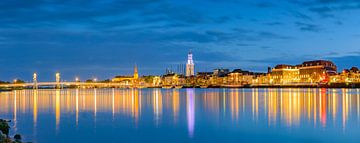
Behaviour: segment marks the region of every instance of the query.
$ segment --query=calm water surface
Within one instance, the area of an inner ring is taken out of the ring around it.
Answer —
[[[24,140],[43,143],[48,142],[153,142],[161,143],[178,142],[360,142],[360,89],[354,89],[65,89],[63,90],[23,90],[0,93],[0,118],[11,119],[12,133],[19,133],[23,135]]]

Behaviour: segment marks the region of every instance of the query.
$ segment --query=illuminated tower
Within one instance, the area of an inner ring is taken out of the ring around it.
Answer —
[[[37,80],[37,74],[36,71],[33,75],[33,82],[34,86],[33,87],[34,89],[38,89]]]
[[[188,58],[186,66],[186,76],[194,76],[195,75],[194,72],[194,68],[193,57],[192,59],[193,56],[191,50],[188,54]]]
[[[134,67],[133,83],[133,87],[135,88],[138,87],[138,69],[136,64]]]
[[[134,67],[134,76],[133,74],[134,78],[134,79],[138,79],[138,69],[136,64]]]
[[[60,73],[58,72],[55,74],[56,78],[56,88],[60,88]]]

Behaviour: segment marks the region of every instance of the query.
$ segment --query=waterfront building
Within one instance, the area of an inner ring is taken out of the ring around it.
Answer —
[[[348,81],[350,82],[354,82],[355,83],[360,82],[360,70],[356,67],[352,67],[349,71],[348,77]]]
[[[186,65],[186,75],[187,77],[192,76],[196,75],[195,74],[194,72],[194,68],[193,55],[191,51],[188,53],[188,59]]]
[[[278,65],[276,65],[272,70],[271,68],[270,76],[271,74],[270,83],[273,84],[289,84],[299,82],[299,70],[297,66],[288,65],[282,64]]]
[[[170,73],[172,74],[167,74],[162,76],[162,80],[161,80],[162,82],[161,83],[163,87],[174,87],[179,85],[183,85],[185,81],[185,79],[179,75],[174,73]]]
[[[122,75],[116,76],[110,81],[114,82],[119,83],[125,83],[123,84],[127,85],[131,84],[134,85],[138,84],[139,79],[138,70],[137,66],[135,64],[134,68],[134,72],[132,76],[130,75]]]
[[[249,71],[245,71],[240,69],[236,69],[232,71],[233,72],[228,73],[226,79],[227,77],[227,84],[233,85],[237,85],[250,84],[253,82],[253,79],[255,75],[255,73]]]
[[[213,74],[218,77],[223,77],[227,75],[229,72],[230,74],[230,70],[229,69],[219,68],[220,69],[215,69],[213,70]]]
[[[292,65],[288,65],[282,64],[278,65],[271,69],[270,74],[270,84],[284,84],[305,83],[326,83],[331,81],[329,77],[336,75],[337,73],[337,68],[335,64],[333,62],[324,60],[316,60],[312,61],[306,61],[299,65],[294,66]],[[336,79],[332,79],[333,82]]]
[[[267,74],[263,74],[257,75],[254,79],[252,83],[254,85],[265,85],[270,84],[271,74],[269,73]]]
[[[340,73],[333,75],[330,76],[330,82],[335,83],[359,83],[360,81],[360,72],[358,68],[354,67],[353,67],[349,70],[350,69],[345,69]]]
[[[337,73],[337,68],[335,64],[333,62],[324,60],[316,60],[314,61],[308,61],[304,62],[300,65],[297,66],[299,70],[300,82],[309,83],[329,82],[330,80],[330,76],[338,74]]]
[[[161,77],[159,76],[149,75],[145,75],[147,76],[143,76],[140,78],[139,79],[140,86],[141,85],[144,87],[159,87],[161,83]]]
[[[197,72],[196,77],[196,84],[203,86],[206,86],[204,85],[208,86],[212,83],[211,82],[210,80],[213,75],[213,72]]]

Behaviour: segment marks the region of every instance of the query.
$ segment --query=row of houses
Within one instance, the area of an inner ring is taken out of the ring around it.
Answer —
[[[235,69],[231,71],[228,69],[215,69],[211,72],[197,72],[195,76],[186,76],[174,73],[170,73],[160,76],[147,76],[137,77],[137,67],[135,71],[136,78],[132,79],[129,77],[116,77],[111,81],[116,82],[122,81],[135,82],[142,86],[195,86],[222,86],[229,85],[227,86],[259,85],[293,85],[297,84],[308,85],[315,84],[338,83],[360,82],[360,72],[358,68],[354,67],[346,69],[341,72],[337,73],[337,66],[333,62],[325,60],[316,60],[312,61],[306,61],[297,65],[279,64],[272,68],[268,68],[268,73],[263,73],[253,72],[240,69]]]

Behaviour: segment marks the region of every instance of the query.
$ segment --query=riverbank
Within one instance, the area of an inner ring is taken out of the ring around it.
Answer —
[[[16,133],[12,139],[9,135],[10,127],[8,123],[12,121],[8,120],[0,119],[0,143],[22,143],[21,139],[22,139],[21,135],[17,134]]]
[[[174,86],[168,86],[164,87],[160,86],[148,87],[134,87],[139,89],[146,88],[161,88],[170,89],[191,88],[360,88],[360,83],[329,83],[325,84],[293,84],[283,85],[275,84],[271,85],[266,84],[260,85],[252,85],[248,84],[244,85],[210,85],[206,86],[194,85]],[[5,87],[1,88],[0,87],[0,92],[3,92],[17,90],[29,89],[33,89],[34,88],[20,87],[9,87],[3,88]],[[87,87],[84,89],[103,88],[119,88],[117,87]],[[61,89],[74,89],[79,88],[81,87],[71,86],[66,87],[66,86]],[[47,87],[40,87],[37,89],[55,89],[57,88]],[[128,88],[122,88],[125,89],[131,89],[131,87],[126,87]]]

